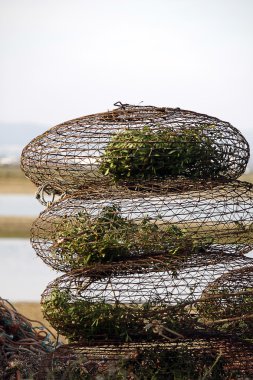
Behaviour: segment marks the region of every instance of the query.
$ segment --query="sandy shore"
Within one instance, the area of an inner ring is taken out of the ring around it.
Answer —
[[[36,192],[36,188],[34,184],[27,178],[26,178],[24,174],[21,170],[19,166],[0,166],[0,194],[15,194],[19,193],[22,194],[33,194]],[[253,183],[253,173],[247,174],[240,177],[240,180],[247,181]]]
[[[23,216],[19,217],[14,216],[0,216],[0,237],[10,237],[29,238],[30,236],[30,230],[33,220],[34,222],[35,217],[27,217]]]
[[[0,166],[0,194],[35,194],[37,188],[30,181],[30,180],[26,178],[21,170],[18,166]],[[29,237],[30,229],[32,222],[35,218],[29,217],[18,217],[0,216],[0,237]],[[253,183],[253,173],[247,175],[243,175],[239,180],[247,181]]]
[[[47,320],[43,318],[43,316],[40,303],[34,302],[29,302],[23,301],[25,302],[14,302],[13,305],[16,309],[16,310],[27,318],[35,322],[31,322],[34,326],[38,326],[38,322],[37,324],[36,321],[40,322],[54,334],[56,335],[56,330],[52,328],[52,327],[48,322]],[[67,343],[66,339],[62,336],[60,336],[60,340],[63,342]]]
[[[8,182],[4,182],[0,180],[0,194],[35,194],[36,190],[36,188],[33,184],[29,182],[29,180],[22,181],[10,180]]]
[[[29,179],[27,179],[21,170],[18,166],[0,166],[0,193],[3,194],[15,194],[19,193],[34,194],[36,190],[36,188],[31,182]]]

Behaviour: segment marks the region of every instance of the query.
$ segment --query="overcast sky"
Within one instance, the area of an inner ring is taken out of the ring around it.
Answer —
[[[1,51],[0,68],[0,122],[9,123],[41,123],[51,126],[72,118],[113,108],[113,103],[119,100],[126,103],[138,104],[142,101],[146,104],[175,107],[179,107],[209,114],[230,122],[248,135],[253,123],[253,0],[34,0],[0,0],[0,47]]]

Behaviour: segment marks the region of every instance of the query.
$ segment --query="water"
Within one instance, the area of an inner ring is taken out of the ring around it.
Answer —
[[[1,257],[0,274],[0,296],[11,301],[39,301],[41,294],[51,280],[57,277],[57,273],[52,270],[48,267],[37,257],[30,244],[29,239],[0,238],[0,253]],[[0,195],[0,216],[32,216],[37,217],[44,207],[37,201],[33,195],[20,194]]]
[[[38,258],[32,248],[28,239],[0,238],[0,245],[1,262],[0,269],[0,297],[5,298],[11,301],[39,301],[41,294],[44,290],[49,282],[53,280],[61,274],[56,272],[51,269]],[[35,198],[33,195],[15,194],[10,195],[0,195],[0,215],[11,216],[32,216],[36,217],[44,208]],[[246,256],[253,258],[253,252]]]
[[[0,194],[0,215],[11,216],[37,216],[44,208],[33,195],[19,194],[18,195],[14,194],[6,195],[8,194]]]
[[[10,301],[39,301],[41,293],[44,291],[48,283],[60,275],[61,274],[51,269],[38,258],[32,248],[28,239],[0,238],[0,245],[1,262],[0,269],[0,296],[9,300]]]
[[[50,281],[55,279],[63,273],[54,271],[45,264],[36,255],[30,244],[29,239],[1,238],[0,243],[1,262],[0,269],[0,296],[9,300],[10,301],[39,301],[42,293]],[[222,274],[221,268],[217,269],[217,276]],[[253,258],[253,253],[251,252],[245,256]],[[199,278],[196,278],[196,286],[198,287]],[[183,281],[179,277],[178,282]],[[208,279],[208,276],[206,276],[205,283]],[[184,283],[184,292],[186,292],[185,285]],[[152,279],[152,283],[154,286],[154,279]],[[165,278],[168,278],[167,273]],[[189,272],[187,275],[189,279]],[[96,290],[94,296],[96,295]]]

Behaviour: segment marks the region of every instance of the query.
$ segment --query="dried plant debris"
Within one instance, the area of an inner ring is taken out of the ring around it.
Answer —
[[[225,380],[238,379],[242,380],[251,379],[253,373],[252,344],[242,343],[233,339],[212,339],[186,339],[175,342],[132,343],[120,345],[108,344],[91,345],[87,346],[77,344],[60,347],[53,354],[49,354],[40,370],[37,380],[44,380],[49,373],[54,380],[59,380],[63,378],[67,380],[77,379],[96,380],[145,380],[149,379],[158,380],[191,380],[195,379],[204,380]]]

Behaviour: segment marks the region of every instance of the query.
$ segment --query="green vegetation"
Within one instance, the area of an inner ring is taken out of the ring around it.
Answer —
[[[215,146],[213,140],[204,133],[205,128],[215,128],[215,126],[207,126],[203,125],[193,129],[185,129],[181,131],[174,131],[170,129],[164,129],[152,130],[148,125],[139,130],[126,130],[115,135],[106,148],[104,154],[101,159],[100,172],[105,175],[111,175],[115,182],[121,180],[144,179],[150,179],[154,177],[164,178],[170,176],[174,177],[181,176],[189,178],[215,178],[221,175],[225,168],[225,166],[222,152]]]
[[[58,331],[64,331],[70,341],[82,343],[89,342],[96,340],[101,341],[115,340],[123,342],[138,341],[153,342],[162,338],[162,342],[175,341],[181,342],[181,348],[171,351],[167,351],[160,346],[161,350],[149,348],[136,353],[133,358],[123,359],[107,363],[109,367],[108,371],[104,372],[101,379],[113,380],[128,379],[145,380],[152,379],[156,380],[167,379],[178,380],[199,379],[223,379],[224,373],[223,368],[224,362],[222,357],[216,353],[196,352],[188,349],[187,342],[183,343],[181,332],[190,331],[195,324],[194,318],[184,309],[178,312],[168,306],[149,303],[143,304],[107,304],[103,302],[97,303],[85,301],[81,299],[73,301],[69,291],[56,288],[44,299],[42,305],[44,314]],[[71,379],[75,375],[74,379],[97,379],[97,377],[85,372],[86,365],[85,356],[69,364],[64,370],[67,379]],[[57,374],[63,369],[62,364],[54,362],[54,367]],[[160,320],[153,320],[158,316]]]
[[[64,264],[68,264],[73,268],[79,268],[85,265],[95,263],[101,263],[120,260],[126,257],[155,254],[176,255],[200,252],[211,244],[211,239],[205,238],[201,241],[195,240],[192,235],[174,225],[159,227],[157,223],[148,218],[144,218],[138,223],[121,216],[120,208],[113,206],[105,206],[97,217],[92,217],[86,213],[80,213],[75,217],[65,217],[59,224],[52,237],[54,240],[51,250],[51,254]]]
[[[44,315],[50,322],[54,328],[60,332],[65,334],[70,341],[97,340],[115,340],[123,342],[127,342],[133,340],[140,340],[145,339],[145,341],[159,338],[159,335],[163,336],[163,328],[170,329],[169,333],[174,338],[179,338],[181,330],[187,329],[192,323],[192,317],[183,309],[176,313],[174,309],[168,306],[154,303],[134,304],[130,304],[98,302],[87,301],[81,298],[72,300],[70,292],[67,290],[56,288],[43,300],[42,306]],[[149,320],[156,319],[159,314],[159,321],[149,324]]]
[[[104,378],[107,380],[121,380],[125,379],[142,380],[188,380],[192,379],[201,380],[223,380],[225,374],[223,369],[224,361],[221,356],[214,353],[207,353],[204,355],[197,355],[187,350],[187,345],[179,350],[170,351],[153,349],[144,350],[133,360],[125,360],[118,364],[115,371],[112,376]],[[131,373],[133,377],[130,377]]]
[[[182,348],[173,352],[169,350],[152,348],[135,351],[134,359],[129,358],[125,358],[110,360],[106,362],[108,368],[106,371],[102,368],[101,373],[98,369],[96,373],[90,374],[88,372],[89,368],[98,368],[97,363],[89,359],[85,356],[69,361],[65,361],[54,358],[52,366],[52,372],[48,373],[47,380],[61,379],[68,380],[194,380],[224,380],[226,374],[224,371],[224,360],[221,355],[214,352],[207,353],[198,356],[186,348]],[[134,352],[129,352],[130,356]]]
[[[241,338],[253,341],[253,290],[252,288],[236,291],[237,290],[231,291],[227,288],[222,289],[213,285],[203,296],[203,302],[201,302],[196,306],[200,317],[204,322],[220,331],[234,334]]]

